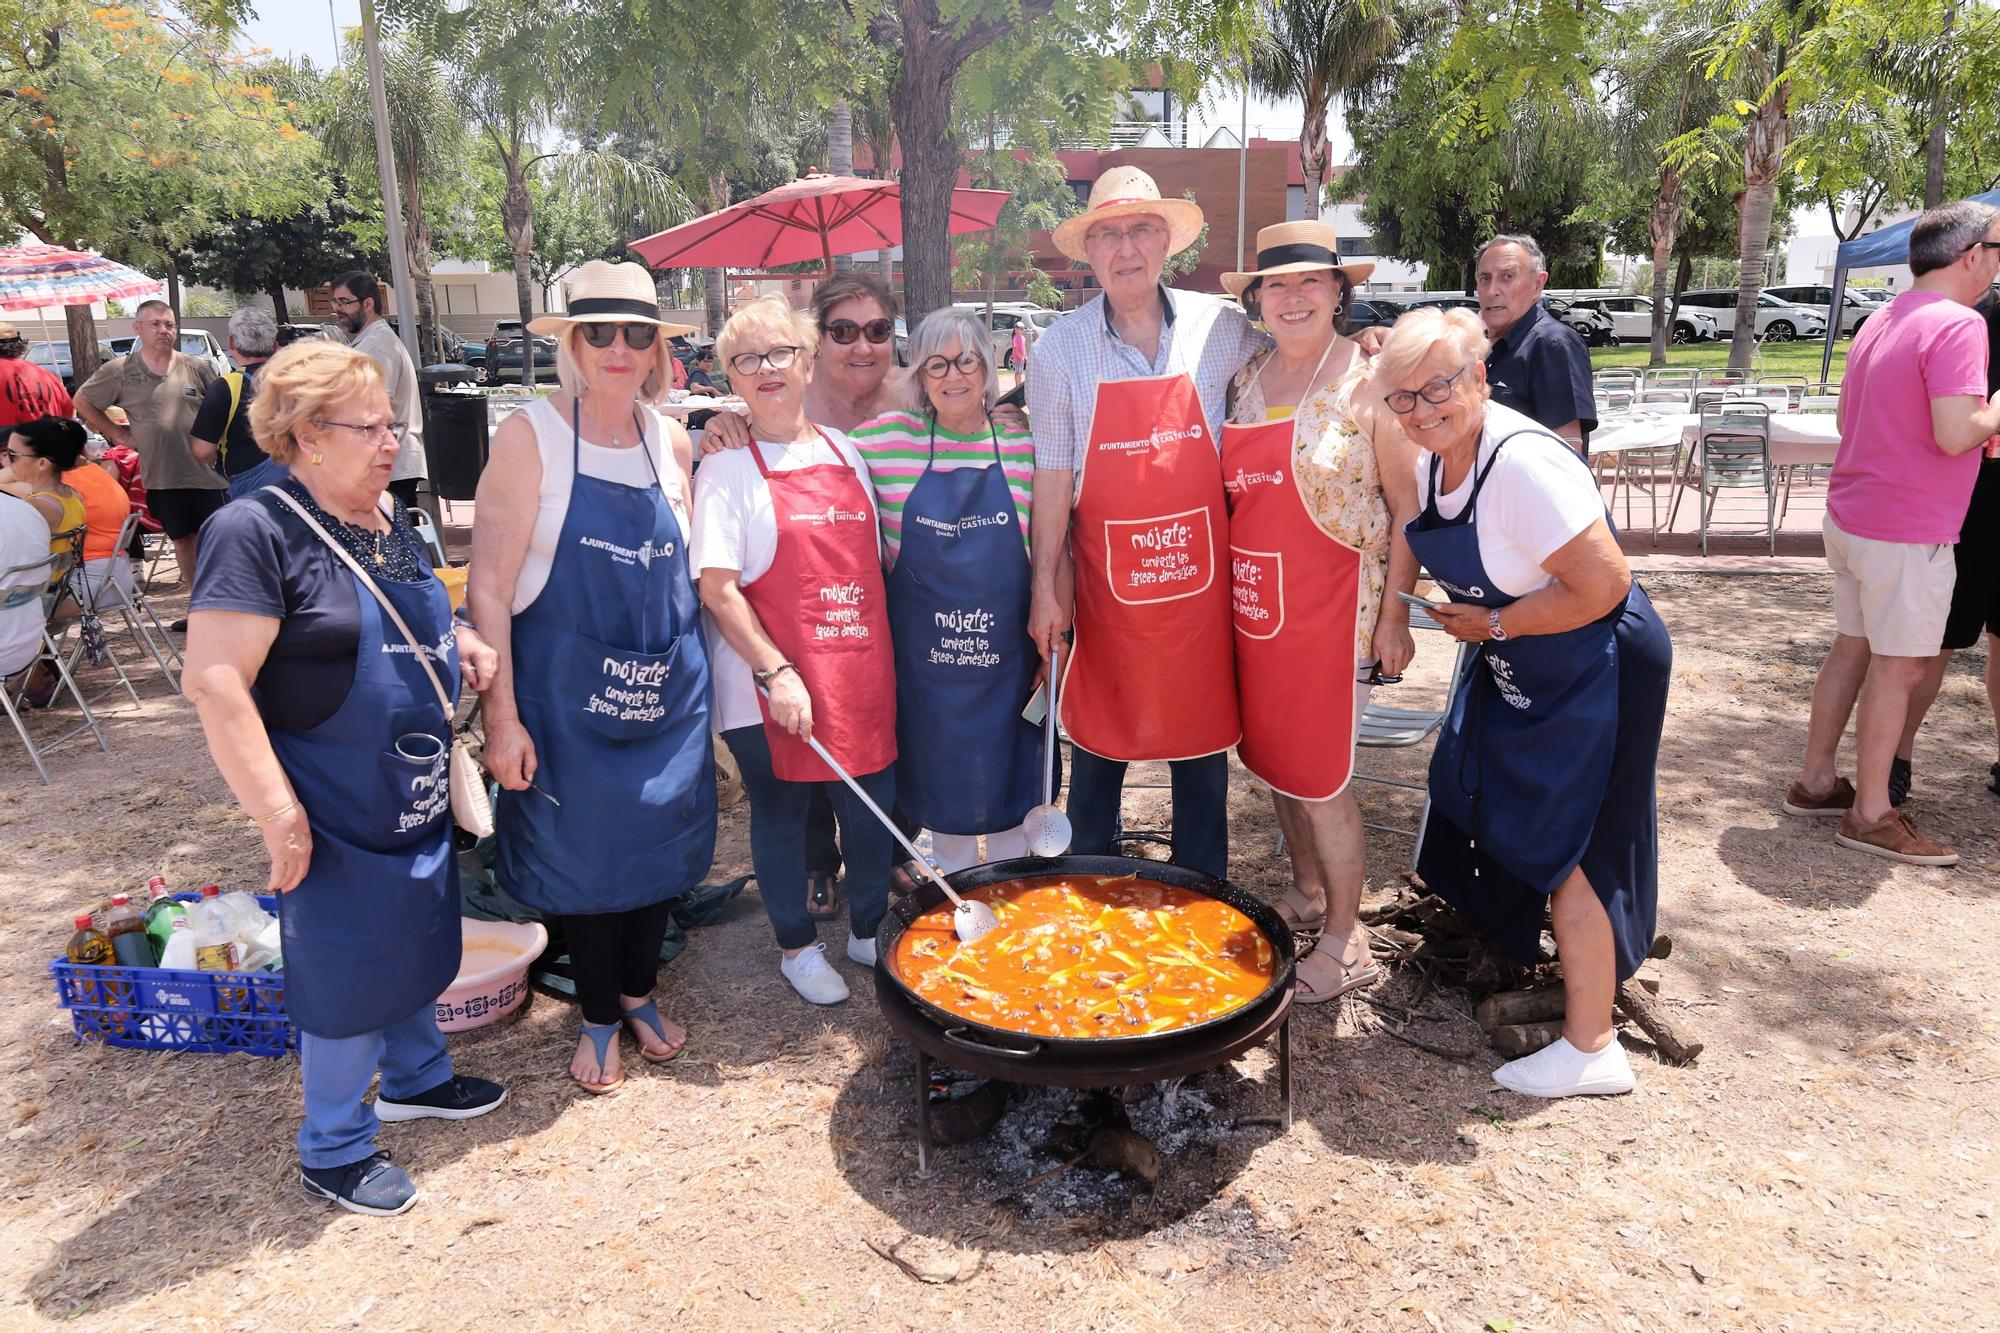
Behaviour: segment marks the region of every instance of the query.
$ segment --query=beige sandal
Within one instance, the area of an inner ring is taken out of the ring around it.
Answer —
[[[1295,974],[1295,1004],[1318,1004],[1332,1001],[1349,992],[1374,986],[1384,978],[1384,971],[1370,958],[1356,971],[1357,964],[1365,960],[1349,960],[1321,947],[1301,960]],[[1321,956],[1332,959],[1341,968],[1341,979],[1338,985],[1323,991],[1304,975],[1303,966],[1309,959]]]
[[[1294,886],[1274,906],[1275,911],[1288,928],[1295,934],[1316,935],[1324,930],[1326,915],[1324,899],[1316,905],[1308,904],[1309,915],[1293,905],[1295,901],[1304,901]]]

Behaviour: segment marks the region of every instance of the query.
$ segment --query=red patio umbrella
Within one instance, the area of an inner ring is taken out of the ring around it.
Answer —
[[[735,267],[760,269],[821,259],[832,273],[832,257],[899,245],[902,239],[899,185],[893,181],[815,174],[628,245],[653,268]],[[991,229],[1010,195],[1008,191],[961,188],[953,191],[948,235]]]

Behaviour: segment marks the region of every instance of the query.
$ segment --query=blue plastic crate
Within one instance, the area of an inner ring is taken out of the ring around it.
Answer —
[[[60,1007],[70,1010],[75,1037],[125,1048],[213,1053],[239,1052],[275,1058],[297,1048],[297,1031],[284,1008],[284,977],[282,973],[219,973],[199,970],[80,965],[60,958],[50,964]],[[277,912],[275,899],[260,894],[257,901],[268,911]],[[197,894],[178,894],[180,902],[198,901]]]

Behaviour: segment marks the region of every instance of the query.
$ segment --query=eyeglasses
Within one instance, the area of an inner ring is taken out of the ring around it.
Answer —
[[[953,368],[969,377],[979,371],[984,364],[975,353],[965,352],[954,358],[947,358],[941,354],[932,356],[921,363],[921,370],[926,377],[941,381]]]
[[[356,308],[362,303],[359,299],[351,297],[335,297],[330,299],[330,304],[334,309],[341,310]]]
[[[1129,239],[1135,246],[1143,247],[1165,239],[1168,234],[1166,227],[1156,222],[1142,220],[1125,228],[1103,227],[1094,227],[1085,234],[1085,245],[1095,247],[1114,248]]]
[[[384,423],[352,423],[326,419],[313,419],[313,424],[323,427],[337,428],[359,432],[365,435],[388,434],[394,437],[401,437],[408,427],[409,423],[402,421],[391,421]]]
[[[646,351],[653,347],[658,335],[658,326],[646,323],[628,322],[585,322],[580,325],[583,338],[591,347],[601,349],[610,347],[622,330],[627,347],[634,351]]]
[[[1990,250],[2000,250],[2000,242],[1982,239],[1969,245],[1963,253],[1969,253],[1972,249],[1979,248]]]
[[[9,461],[27,461],[39,456],[30,451],[26,452],[17,451],[10,448],[3,451]]]
[[[779,345],[760,353],[747,352],[734,355],[728,360],[733,373],[746,376],[758,373],[763,367],[779,370],[785,369],[794,363],[802,349],[794,345]]]
[[[835,320],[822,326],[822,331],[838,345],[850,345],[864,335],[870,344],[883,344],[889,342],[894,332],[893,322],[886,318],[879,318],[862,324],[852,320],[844,319]]]
[[[1399,415],[1407,414],[1414,410],[1419,396],[1425,401],[1434,405],[1446,402],[1451,397],[1454,382],[1470,368],[1468,363],[1448,376],[1438,377],[1424,384],[1416,391],[1398,390],[1387,393],[1384,400],[1391,411]]]

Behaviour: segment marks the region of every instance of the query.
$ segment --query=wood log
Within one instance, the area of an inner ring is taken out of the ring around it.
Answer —
[[[1693,1062],[1705,1048],[1705,1043],[1689,1040],[1683,1036],[1666,1014],[1658,1001],[1642,987],[1627,982],[1620,985],[1617,996],[1617,1006],[1654,1044],[1672,1065],[1685,1065]]]
[[[1565,1012],[1564,992],[1560,984],[1500,992],[1481,1000],[1475,1009],[1475,1017],[1481,1026],[1490,1030],[1498,1027],[1561,1020]]]
[[[1563,1022],[1558,1021],[1505,1025],[1488,1029],[1488,1034],[1494,1046],[1505,1054],[1515,1057],[1531,1054],[1554,1042],[1563,1033]]]

